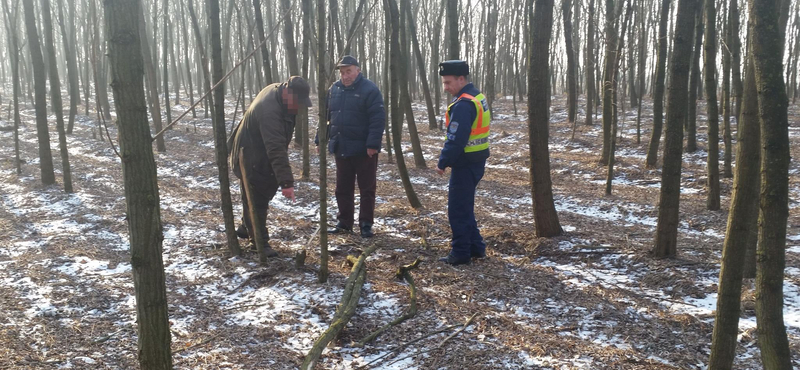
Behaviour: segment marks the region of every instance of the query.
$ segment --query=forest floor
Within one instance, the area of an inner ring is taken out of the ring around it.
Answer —
[[[348,274],[345,258],[376,242],[381,248],[367,260],[368,277],[354,318],[320,360],[322,369],[703,369],[709,356],[721,252],[733,179],[722,179],[723,211],[705,210],[706,116],[699,115],[699,151],[684,154],[678,258],[660,260],[649,257],[657,217],[660,171],[643,168],[652,119],[652,104],[645,102],[641,145],[636,142],[635,111],[623,115],[612,196],[604,196],[606,168],[598,164],[602,128],[580,124],[574,140],[564,112],[564,98],[555,96],[551,115],[550,148],[555,201],[565,235],[547,239],[534,236],[529,181],[527,124],[522,103],[516,116],[509,100],[497,101],[492,124],[491,153],[476,199],[476,217],[488,245],[487,258],[455,268],[435,261],[449,251],[449,229],[446,210],[448,177],[434,172],[444,134],[427,128],[423,105],[414,104],[428,170],[414,168],[410,144],[403,144],[414,187],[424,206],[420,211],[409,207],[394,163],[381,154],[378,177],[376,236],[366,241],[357,235],[331,236],[331,276],[327,284],[317,283],[318,255],[315,241],[306,246],[318,224],[318,160],[312,155],[312,181],[296,182],[296,203],[277,195],[271,203],[268,225],[278,257],[259,267],[254,251],[231,259],[225,247],[210,119],[187,120],[166,134],[167,153],[156,153],[164,235],[163,246],[175,367],[183,369],[294,369],[333,316]],[[26,105],[21,130],[22,175],[15,174],[12,132],[0,131],[0,369],[136,369],[136,319],[120,161],[107,141],[95,137],[97,124],[92,117],[78,116],[74,133],[68,139],[75,193],[63,193],[54,116],[50,116],[53,153],[59,186],[40,185],[34,112]],[[800,165],[794,160],[790,168],[790,204],[784,314],[795,367],[800,365]],[[353,344],[402,313],[409,304],[408,286],[393,277],[397,268],[421,256],[423,264],[412,272],[418,289],[418,314],[362,348]],[[760,369],[751,283],[747,281],[735,369]],[[793,158],[800,154],[800,108],[790,107],[790,130]],[[334,165],[329,166],[329,221],[336,216]],[[475,314],[474,323],[445,342],[456,329],[429,335],[451,325],[461,326]],[[294,268],[294,253],[307,247],[309,256],[303,269]],[[296,178],[300,177],[301,151],[292,145],[290,152]],[[237,182],[232,187],[236,217],[242,213]],[[115,128],[110,124],[111,137],[117,142]],[[186,107],[177,106],[172,117]]]

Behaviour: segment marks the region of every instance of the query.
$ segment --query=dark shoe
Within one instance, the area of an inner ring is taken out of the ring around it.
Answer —
[[[471,252],[471,258],[475,258],[477,259],[484,258],[486,257],[486,253],[485,249],[483,250],[472,249]]]
[[[236,235],[237,233],[238,238],[246,239],[249,237],[248,232],[245,225],[244,224],[240,224],[236,230]]]
[[[338,222],[336,226],[334,228],[328,229],[327,233],[332,234],[338,234],[348,232],[352,232],[352,227],[346,227],[340,222]]]
[[[271,248],[271,246],[267,243],[265,241],[264,246],[264,254],[269,258],[278,256],[278,252]]]
[[[443,262],[449,264],[453,266],[468,264],[471,262],[470,258],[462,258],[454,257],[451,253],[447,256],[439,259],[440,262]]]
[[[362,238],[369,238],[374,236],[374,234],[372,230],[372,224],[365,223],[361,223],[360,226],[360,233]]]

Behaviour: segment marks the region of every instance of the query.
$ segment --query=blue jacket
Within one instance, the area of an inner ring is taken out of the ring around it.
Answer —
[[[359,74],[351,86],[345,87],[341,80],[333,84],[328,92],[328,113],[327,117],[329,121],[328,134],[329,139],[328,148],[329,152],[343,157],[360,156],[366,156],[368,148],[380,151],[385,125],[385,110],[383,97],[379,89],[373,82]]]
[[[450,124],[447,129],[445,142],[438,161],[438,168],[443,169],[450,167],[458,166],[470,163],[479,163],[489,157],[489,149],[475,152],[465,153],[464,150],[468,142],[473,123],[477,116],[476,108],[472,101],[464,99],[458,102],[450,108]],[[454,101],[464,93],[476,96],[481,93],[472,83],[468,83],[453,99]]]

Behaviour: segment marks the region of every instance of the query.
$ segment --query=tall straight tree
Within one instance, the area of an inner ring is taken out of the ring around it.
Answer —
[[[141,33],[140,37],[145,71],[145,83],[148,93],[148,104],[156,133],[161,132],[163,125],[161,114],[160,104],[158,94],[158,78],[156,68],[153,61],[152,52],[148,42],[150,38],[147,32],[146,22],[144,13],[141,13],[138,18],[140,23],[139,30]],[[159,152],[165,152],[166,148],[163,135],[159,135],[156,139],[156,147]]]
[[[58,0],[57,9],[58,7],[58,21],[62,35],[64,55],[66,59],[68,82],[68,87],[70,99],[70,106],[68,115],[67,134],[72,134],[74,123],[77,112],[77,107],[80,102],[80,96],[76,50],[77,49],[75,31],[75,22],[69,22],[69,30],[66,24],[68,22],[63,13],[63,0]],[[74,15],[76,1],[69,1],[70,13]]]
[[[459,22],[458,9],[459,0],[442,0],[446,2],[446,10],[448,46],[447,53],[448,59],[453,60],[460,59],[460,39],[458,29]]]
[[[568,100],[567,104],[568,122],[571,126],[575,122],[577,111],[577,60],[575,56],[575,50],[573,46],[572,36],[573,36],[571,13],[571,0],[562,0],[562,10],[564,30],[565,48],[567,56],[567,82]]]
[[[172,121],[169,92],[169,70],[169,53],[170,43],[169,37],[170,33],[168,21],[169,17],[169,0],[163,0],[162,5],[162,14],[163,20],[162,39],[163,43],[162,48],[162,56],[163,60],[162,65],[162,77],[164,97],[164,105],[167,124],[171,123]],[[177,83],[177,75],[176,80],[174,83]]]
[[[407,80],[406,72],[405,72],[399,37],[400,31],[400,17],[397,3],[393,0],[385,0],[387,19],[391,24],[390,51],[390,93],[391,125],[394,148],[398,169],[404,189],[411,206],[416,209],[422,208],[422,206],[412,185],[406,166],[401,145],[402,139],[402,116],[400,105],[401,96],[400,94],[401,84],[405,84]]]
[[[403,0],[403,6],[410,28],[410,34],[416,59],[420,81],[421,79],[423,93],[426,103],[429,125],[429,129],[432,130],[436,129],[438,125],[437,122],[427,76],[424,59],[420,49],[420,45],[418,39],[416,27],[416,22],[411,11],[410,0]]]
[[[400,58],[398,61],[393,59],[393,63],[398,63],[399,81],[402,81],[400,85],[400,102],[401,108],[405,113],[408,123],[409,138],[412,145],[412,151],[416,168],[426,168],[426,165],[411,103],[411,97],[409,88],[410,80],[408,76],[411,65],[408,53],[407,30],[405,19],[405,13],[399,13],[400,50],[398,50]]]
[[[704,3],[705,32],[704,55],[704,84],[707,104],[708,130],[707,182],[707,201],[706,205],[708,210],[720,210],[719,154],[719,120],[717,96],[716,63],[716,14],[715,1],[709,0]]]
[[[792,369],[790,350],[783,317],[783,287],[788,209],[788,171],[790,159],[790,146],[788,130],[788,102],[782,70],[784,39],[783,30],[785,23],[779,26],[780,0],[749,0],[749,26],[751,51],[754,62],[761,130],[761,193],[759,219],[759,235],[756,286],[756,309],[758,340],[763,365],[766,370]]]
[[[695,19],[695,14],[698,4],[698,0],[679,0],[678,4],[672,54],[670,62],[670,79],[667,103],[668,108],[660,196],[659,201],[658,216],[653,253],[657,257],[674,257],[677,252],[677,238],[679,219],[680,186],[682,159],[683,135],[683,128],[686,118],[689,69],[694,41]]]
[[[595,39],[594,41],[595,15],[595,0],[589,0],[587,31],[587,44],[584,55],[585,55],[585,63],[584,65],[586,77],[586,108],[585,125],[592,125],[592,121],[594,109],[593,105],[595,93],[594,57]]]
[[[37,130],[38,148],[40,163],[41,180],[44,185],[50,185],[55,183],[55,176],[51,150],[47,119],[46,72],[42,53],[39,42],[39,38],[34,10],[32,1],[22,0],[25,18],[25,25],[27,33],[28,47],[30,53],[34,83],[35,101],[34,100]]]
[[[733,115],[737,122],[737,130],[738,128],[738,120],[742,103],[743,87],[741,77],[741,42],[739,33],[740,31],[740,14],[737,0],[731,0],[729,9],[730,15],[730,35],[727,47],[730,49],[732,61],[731,65],[732,87],[732,93],[734,101]]]
[[[213,71],[213,80],[217,86],[213,92],[214,110],[213,120],[216,158],[218,170],[218,176],[220,187],[221,205],[229,251],[234,255],[240,255],[241,251],[236,233],[230,189],[230,183],[228,165],[228,150],[226,144],[224,90],[222,63],[222,51],[220,35],[219,0],[206,0],[209,11],[211,35],[211,44]]]
[[[698,84],[700,83],[700,58],[702,54],[702,42],[704,29],[703,26],[703,9],[701,5],[696,11],[695,18],[695,44],[692,55],[692,60],[690,81],[689,94],[689,103],[686,130],[686,152],[691,153],[697,151],[697,143],[696,139],[697,133],[697,127],[696,123],[697,113]]]
[[[657,166],[658,150],[663,128],[663,104],[665,87],[666,71],[667,49],[667,25],[669,18],[669,12],[671,0],[661,0],[661,8],[658,35],[658,51],[655,76],[653,96],[653,127],[647,153],[645,164],[647,168],[653,168]]]
[[[723,141],[724,145],[723,160],[723,177],[728,178],[733,177],[731,164],[732,160],[732,150],[731,146],[732,142],[731,127],[731,63],[732,59],[731,50],[728,46],[731,45],[732,32],[731,27],[732,20],[729,18],[733,15],[729,10],[726,14],[722,14],[723,17],[728,19],[724,23],[723,33],[724,44],[721,48],[722,56],[722,97],[721,102],[722,106],[723,126]],[[734,3],[739,0],[730,0]]]
[[[617,50],[618,37],[617,32],[617,26],[621,8],[623,1],[618,2],[619,6],[615,8],[614,0],[606,0],[605,5],[605,12],[606,16],[605,27],[606,40],[605,49],[605,60],[602,83],[603,111],[602,123],[603,137],[603,143],[600,163],[604,165],[608,165],[612,150],[612,143],[614,139],[612,131],[616,108],[616,102],[614,101],[616,81],[614,79],[616,74],[618,57]]]
[[[2,0],[6,28],[7,46],[9,51],[12,80],[14,120],[14,130],[13,134],[14,138],[15,166],[18,175],[22,173],[19,146],[19,127],[21,123],[21,119],[19,110],[20,86],[19,63],[20,56],[19,43],[17,31],[18,7],[18,2],[15,1],[13,5],[13,12],[10,10],[6,0]]]
[[[45,47],[48,58],[49,76],[51,96],[51,105],[56,117],[57,129],[59,140],[59,145],[62,164],[62,176],[64,183],[65,192],[69,193],[73,192],[70,163],[66,139],[66,133],[64,121],[59,74],[58,73],[58,64],[53,33],[52,20],[49,0],[40,0],[43,27],[45,38]]]
[[[308,72],[311,59],[309,56],[309,50],[311,46],[311,39],[312,33],[311,26],[313,17],[311,0],[302,0],[302,6],[303,42],[302,46],[303,52],[302,76],[310,81],[310,77]],[[310,180],[310,163],[309,138],[310,133],[309,128],[309,123],[310,119],[307,108],[301,106],[301,110],[305,112],[305,117],[301,117],[298,123],[302,125],[301,129],[303,137],[303,162],[301,178],[305,181]]]
[[[745,273],[744,269],[745,261],[748,256],[747,251],[753,241],[753,234],[758,234],[757,225],[759,201],[760,139],[760,126],[758,114],[758,99],[756,87],[754,66],[752,58],[748,56],[746,79],[744,85],[744,101],[738,126],[737,139],[737,164],[735,168],[732,198],[723,248],[719,279],[717,305],[708,370],[732,369],[738,337],[742,282]]]
[[[550,56],[549,46],[552,34],[554,0],[535,0],[535,11],[532,3],[526,11],[530,14],[531,30],[530,45],[528,49],[528,122],[531,190],[536,234],[540,237],[550,237],[562,234],[562,230],[555,207],[553,196],[548,143],[549,133],[549,113],[548,100],[550,93],[549,78],[550,70],[549,66]]]
[[[126,209],[131,250],[131,256],[137,312],[138,334],[138,358],[141,369],[172,369],[169,322],[164,268],[162,258],[162,243],[163,239],[156,169],[148,120],[143,82],[143,60],[141,48],[138,14],[142,14],[140,0],[105,0],[104,4],[105,22],[115,108],[118,115],[117,121],[126,203]]]
[[[263,18],[261,4],[261,0],[252,0],[256,24],[256,32],[258,36],[257,44],[263,42],[265,38],[265,34]],[[266,45],[261,47],[261,52],[263,67],[263,75],[265,78],[265,86],[270,84],[273,82],[272,75],[272,69],[270,63],[270,53]]]
[[[320,222],[320,266],[318,274],[318,282],[323,283],[327,282],[329,273],[328,264],[329,255],[328,250],[327,215],[327,144],[328,140],[327,123],[327,87],[328,76],[327,68],[328,58],[326,40],[326,25],[325,0],[316,0],[317,18],[317,51],[316,55],[317,67],[318,116],[319,144],[322,149],[319,154]]]
[[[497,25],[499,13],[499,5],[495,2],[488,2],[489,9],[487,17],[486,45],[484,49],[486,64],[486,84],[485,82],[487,100],[491,110],[493,107],[494,100],[497,94],[496,83],[496,78],[497,74],[495,70],[496,68],[497,52],[496,48],[497,38]],[[418,64],[422,65],[421,60]]]

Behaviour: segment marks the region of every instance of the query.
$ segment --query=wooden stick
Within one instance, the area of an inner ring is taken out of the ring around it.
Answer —
[[[350,274],[345,283],[345,290],[340,304],[337,309],[330,326],[314,343],[311,349],[306,356],[301,366],[301,370],[308,370],[313,369],[324,349],[328,344],[336,338],[352,317],[355,312],[363,285],[366,280],[366,275],[365,258],[377,249],[377,244],[373,244],[364,251],[354,264]]]
[[[398,278],[406,280],[409,284],[410,296],[410,304],[407,310],[403,314],[370,334],[359,342],[358,345],[360,347],[374,340],[383,333],[393,326],[395,326],[415,316],[417,312],[417,292],[415,284],[410,272],[411,269],[416,269],[421,261],[422,260],[418,257],[413,263],[399,268],[397,274]]]
[[[247,201],[248,211],[250,215],[251,226],[255,245],[259,256],[259,260],[262,264],[266,263],[267,259],[264,249],[264,239],[259,226],[260,224],[258,218],[257,212],[255,211],[252,194],[252,188],[246,172],[247,164],[244,153],[244,148],[240,148],[238,155],[239,157],[239,166],[241,170],[243,186]]]

